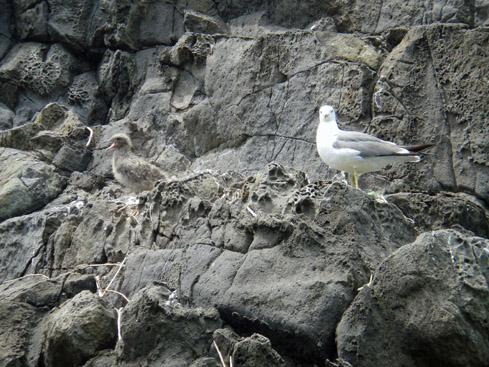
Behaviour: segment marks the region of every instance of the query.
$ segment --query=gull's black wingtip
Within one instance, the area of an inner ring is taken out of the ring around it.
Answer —
[[[421,152],[427,149],[437,146],[437,144],[435,143],[430,143],[426,144],[422,144],[406,146],[402,146],[402,147],[410,152],[415,153]]]

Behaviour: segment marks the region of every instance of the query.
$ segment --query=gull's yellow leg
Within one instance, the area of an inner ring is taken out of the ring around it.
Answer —
[[[353,179],[355,183],[355,188],[358,189],[359,189],[358,180],[358,172],[356,168],[354,168],[354,175]]]

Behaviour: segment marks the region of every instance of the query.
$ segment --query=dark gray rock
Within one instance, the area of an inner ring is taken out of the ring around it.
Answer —
[[[307,1],[299,3],[288,0],[282,0],[274,2],[255,1],[232,1],[225,3],[221,2],[216,5],[222,18],[229,22],[241,17],[241,22],[244,17],[246,22],[253,22],[248,15],[263,17],[262,24],[263,26],[270,29],[277,29],[277,27],[297,29],[295,28],[303,28],[318,20],[329,16],[338,15],[345,6],[345,2],[335,0],[327,2]]]
[[[143,232],[138,225],[119,227],[118,238],[125,238],[124,242],[136,241],[142,247],[132,250],[127,257],[127,265],[124,271],[139,277],[124,278],[121,291],[130,296],[140,288],[154,280],[164,281],[181,292],[180,296],[194,304],[216,306],[225,320],[239,330],[249,330],[250,326],[277,343],[310,360],[334,353],[334,330],[341,315],[353,298],[355,290],[369,278],[369,269],[374,269],[381,259],[415,238],[414,229],[398,208],[386,204],[382,204],[362,193],[339,184],[319,186],[305,186],[304,190],[296,189],[307,184],[302,173],[272,164],[256,177],[241,182],[231,181],[226,185],[224,177],[198,176],[186,181],[161,184],[147,202],[140,202],[138,223],[153,230]],[[141,215],[146,209],[151,212],[151,219]]]
[[[11,217],[26,214],[41,208],[56,197],[63,189],[66,184],[66,179],[56,173],[54,167],[36,159],[35,155],[7,148],[3,150],[0,156],[0,170],[2,173],[0,195],[0,220],[4,220]]]
[[[103,45],[101,36],[97,36],[97,32],[102,32],[101,28],[106,20],[99,8],[99,1],[92,0],[80,2],[76,1],[67,1],[49,0],[49,18],[47,24],[49,34],[52,40],[68,45],[72,49],[78,52],[89,51],[93,52],[93,48],[102,47]]]
[[[77,115],[58,103],[50,103],[43,108],[36,116],[34,122],[29,123],[4,131],[0,131],[0,147],[12,148],[25,151],[35,151],[40,158],[46,160],[52,160],[61,148],[63,144],[68,142],[77,148],[85,148],[89,133]]]
[[[113,232],[116,240],[121,239],[122,242],[116,242],[118,246],[111,251],[110,261],[115,261],[122,260],[120,254],[126,251],[131,242],[125,243],[118,235],[119,227],[124,228],[125,223],[131,225],[131,218],[126,218],[120,213],[116,212],[122,205],[114,203],[98,201],[82,207],[81,211],[68,216],[59,227],[59,228],[47,244],[47,251],[50,255],[47,259],[47,266],[56,274],[65,271],[62,269],[73,268],[78,265],[84,264],[101,263],[105,262],[107,258],[105,246],[106,246],[107,237]],[[108,249],[113,248],[111,245],[114,239],[111,239],[107,245]],[[130,226],[126,230],[131,230]]]
[[[201,357],[194,361],[189,367],[219,367],[219,365],[215,358],[209,357]]]
[[[116,312],[102,300],[89,291],[83,291],[63,304],[48,316],[46,323],[46,334],[44,358],[44,365],[53,366],[81,366],[99,351],[115,346],[117,335]]]
[[[273,349],[269,339],[261,335],[256,333],[248,337],[241,337],[230,329],[219,329],[214,332],[213,338],[224,360],[227,361],[232,360],[233,365],[242,366],[285,366],[286,364],[280,355]]]
[[[99,125],[105,123],[107,117],[108,107],[107,103],[98,83],[96,73],[92,71],[78,75],[73,79],[73,83],[69,87],[67,99],[68,103],[73,106],[75,111],[87,122],[87,125]]]
[[[18,315],[9,303],[6,308],[18,326],[4,318],[1,330],[15,330],[0,357],[6,364],[52,367],[46,356],[45,314],[84,289],[94,290],[93,280],[96,275],[100,293],[108,285],[132,298],[153,281],[168,283],[181,303],[193,307],[216,307],[232,331],[213,334],[228,359],[237,344],[252,335],[237,354],[243,363],[281,365],[279,352],[288,367],[317,365],[356,366],[354,346],[347,343],[351,335],[368,329],[367,338],[360,341],[359,353],[373,353],[369,361],[448,365],[477,364],[487,357],[478,339],[486,339],[484,317],[476,319],[487,291],[446,277],[462,295],[448,287],[420,292],[437,325],[419,322],[420,309],[410,302],[412,324],[392,325],[398,303],[382,311],[389,317],[360,330],[346,335],[338,345],[334,340],[338,322],[362,317],[365,308],[344,313],[382,261],[415,240],[416,234],[450,228],[459,230],[463,239],[473,234],[488,238],[487,202],[489,190],[487,108],[487,1],[438,0],[420,3],[415,1],[232,1],[194,0],[118,1],[0,0],[0,143],[0,195],[0,210],[9,210],[0,226],[0,280],[30,276],[0,285],[0,301],[20,304]],[[127,321],[136,320],[136,310],[158,325],[160,315],[176,342],[165,345],[166,339],[149,326],[158,339],[137,338],[148,331],[134,322],[116,349],[88,351],[77,363],[89,366],[121,366],[178,364],[197,367],[221,365],[210,336],[216,325],[197,317],[187,324],[196,309],[177,308],[175,299],[167,300],[165,293],[142,296],[128,305],[120,293],[106,293],[107,307],[122,307]],[[379,172],[362,175],[360,184],[379,193],[355,191],[343,185],[339,173],[324,166],[316,151],[317,108],[324,104],[334,105],[341,128],[366,132],[400,144],[438,142],[420,163],[389,166]],[[113,178],[104,140],[118,131],[129,133],[139,154],[168,172],[168,179],[152,191],[128,198]],[[395,261],[398,271],[382,281],[400,298],[397,277],[412,261],[411,253]],[[465,344],[474,357],[467,359],[460,347],[468,334],[475,336]],[[461,306],[466,295],[468,300],[460,319],[449,301]],[[393,343],[393,355],[386,357],[383,344]],[[93,142],[87,149],[88,125],[93,127]],[[473,270],[463,268],[460,276],[471,280]],[[202,335],[195,325],[214,325]],[[176,332],[192,330],[189,338]],[[57,278],[46,280],[35,273]]]
[[[474,25],[476,10],[475,2],[454,0],[444,1],[432,1],[422,5],[416,0],[403,1],[402,4],[396,0],[383,1],[379,0],[374,2],[364,1],[349,2],[342,9],[341,15],[337,17],[338,29],[343,32],[348,32],[359,31],[363,33],[380,33],[391,28],[401,27],[405,27],[409,28],[414,26],[437,23],[463,23],[472,26]]]
[[[274,30],[278,26],[290,29],[305,28],[317,21],[326,18],[332,18],[340,31],[345,32],[379,33],[390,28],[401,27],[410,27],[423,24],[442,23],[464,23],[473,26],[476,14],[479,20],[487,19],[483,2],[477,5],[473,2],[464,2],[455,0],[447,1],[434,1],[421,5],[415,1],[411,1],[400,3],[395,0],[371,2],[367,1],[331,1],[327,2],[307,1],[299,3],[288,0],[282,0],[274,2],[248,1],[235,1],[218,3],[217,8],[224,20],[230,22],[236,19],[245,19],[244,21],[253,24],[253,19],[248,15],[262,17],[261,26]]]
[[[451,228],[462,227],[478,236],[488,238],[489,236],[489,223],[486,211],[484,208],[484,203],[466,194],[460,193],[445,193],[434,195],[430,195],[419,193],[402,193],[387,195],[386,199],[400,208],[406,217],[412,219],[419,233],[446,228]]]
[[[5,281],[0,284],[0,339],[0,364],[7,366],[33,366],[42,364],[43,347],[45,339],[45,319],[51,309],[58,306],[65,300],[86,289],[95,290],[95,277],[74,273],[66,273],[56,278],[50,279],[39,274],[28,276],[13,280]]]
[[[88,362],[83,365],[86,367],[111,367],[118,366],[118,365],[115,353],[112,351],[102,351],[95,357],[89,360]]]
[[[4,104],[9,108],[12,110],[14,110],[16,106],[17,102],[17,92],[19,88],[15,84],[10,82],[5,81],[1,83],[0,84],[0,102]],[[16,125],[14,122],[14,126]]]
[[[240,341],[234,346],[233,357],[233,362],[237,366],[249,367],[258,366],[268,366],[272,367],[277,366],[284,367],[285,363],[278,353],[273,349],[269,340],[263,336],[258,334],[253,334],[253,335]]]
[[[15,115],[8,107],[2,104],[0,104],[0,130],[4,130],[9,129],[13,127],[13,119]]]
[[[15,85],[26,88],[43,97],[51,95],[60,89],[68,86],[71,81],[72,73],[76,67],[76,60],[64,47],[59,44],[47,45],[30,42],[25,43],[19,43],[14,46],[5,57],[0,64],[0,79],[5,80]]]
[[[255,177],[202,174],[160,184],[155,190],[140,196],[137,211],[120,202],[102,196],[67,217],[61,216],[51,225],[48,233],[38,232],[39,249],[35,260],[25,259],[20,264],[31,264],[27,272],[38,272],[46,268],[56,273],[83,264],[121,261],[126,256],[126,265],[112,286],[132,298],[143,287],[155,281],[162,281],[177,289],[182,301],[198,305],[217,306],[226,321],[242,332],[257,331],[268,336],[279,353],[292,353],[293,357],[318,362],[335,355],[333,337],[337,322],[356,294],[356,289],[367,281],[370,274],[384,258],[401,246],[414,240],[414,227],[398,208],[341,184],[308,184],[303,173],[275,165],[271,165]],[[432,210],[432,222],[420,225],[435,227],[439,222],[454,225],[468,225],[463,216],[452,216],[448,222],[443,222],[444,211]],[[112,272],[99,273],[101,284],[108,284],[115,274],[115,268]],[[203,356],[200,352],[190,355],[185,354],[185,364]],[[141,360],[142,354],[130,357],[129,364]],[[138,348],[133,337],[127,347]],[[428,198],[413,196],[421,203]],[[158,359],[157,346],[151,352]],[[100,362],[113,360],[107,355]],[[34,241],[25,237],[26,245]],[[12,228],[6,228],[6,233],[12,233]],[[447,207],[451,204],[446,196]]]
[[[486,31],[479,29],[470,30],[460,25],[433,25],[413,28],[387,58],[379,71],[379,79],[375,86],[374,101],[374,116],[369,131],[382,138],[389,137],[392,133],[402,139],[402,131],[409,131],[404,140],[396,140],[402,143],[410,141],[425,142],[437,142],[438,146],[425,158],[425,163],[416,165],[416,174],[411,170],[409,165],[404,165],[402,176],[409,178],[401,183],[394,181],[392,187],[387,191],[407,191],[408,187],[423,186],[426,191],[434,191],[441,187],[457,191],[468,191],[486,200],[489,193],[489,167],[485,164],[489,159],[488,127],[485,123],[486,107],[489,102],[480,76],[486,74],[489,69],[486,47],[480,46],[487,42],[489,36]]]
[[[100,90],[106,100],[111,101],[110,106],[110,111],[109,116],[110,120],[118,120],[124,117],[127,112],[132,95],[134,91],[134,82],[132,78],[135,68],[133,55],[119,50],[115,51],[106,50],[97,72],[97,77],[100,84]]]
[[[55,278],[49,278],[45,275],[37,274],[33,274],[13,280],[9,280],[0,284],[0,299],[4,301],[19,302],[28,304],[40,308],[46,307],[53,308],[58,306],[63,302],[84,290],[96,291],[96,284],[94,276],[74,273],[65,273]]]
[[[0,258],[0,280],[13,279],[29,273],[34,273],[38,272],[37,264],[41,263],[45,263],[45,248],[49,237],[61,223],[61,218],[66,214],[66,208],[61,210],[50,212],[38,212],[31,214],[6,220],[0,223],[0,235],[2,239],[0,242],[0,253],[2,254]]]
[[[2,10],[0,17],[0,60],[2,59],[10,48],[12,44],[12,38],[13,30],[11,25],[12,21],[12,17],[13,11],[12,6],[12,2],[8,0],[0,0],[0,6]]]
[[[342,359],[338,359],[334,362],[332,362],[328,360],[326,360],[325,366],[328,367],[353,367],[351,364]]]
[[[85,147],[85,140],[88,132],[77,116],[56,103],[47,105],[37,116],[34,122],[10,130],[0,131],[0,146],[7,147],[2,149],[0,157],[1,174],[0,179],[2,185],[0,192],[0,221],[14,216],[26,214],[41,208],[60,194],[66,186],[67,179],[59,174],[55,168],[67,171],[84,170],[88,164],[91,154]]]
[[[142,362],[147,363],[151,366],[163,365],[167,367],[188,365],[198,357],[205,355],[211,343],[213,331],[221,327],[222,323],[217,310],[211,308],[207,309],[198,308],[192,309],[185,308],[169,301],[170,291],[164,286],[154,285],[143,289],[134,296],[132,300],[124,309],[121,321],[122,325],[122,342],[118,348],[119,358],[130,365],[135,365]],[[144,339],[144,343],[139,342]]]
[[[166,64],[185,67],[192,63],[196,64],[198,66],[205,64],[207,57],[210,53],[216,42],[215,37],[203,34],[185,33],[171,49],[165,49],[160,56],[160,60],[162,64]]]
[[[345,2],[338,0],[323,2],[318,2],[313,0],[309,0],[298,3],[295,3],[291,0],[281,0],[274,3],[270,3],[270,7],[267,12],[268,17],[271,23],[288,28],[305,28],[315,21],[329,16],[336,15],[341,12],[343,7],[345,7]]]
[[[475,6],[476,8],[476,17],[475,21],[477,26],[487,26],[489,23],[489,1],[485,0],[481,0],[483,1],[476,2]]]
[[[222,19],[214,17],[209,16],[192,10],[189,10],[184,12],[184,22],[185,30],[188,32],[202,33],[209,34],[214,34],[218,33],[222,34],[229,33],[226,26]]]
[[[212,54],[207,57],[204,85],[207,98],[182,114],[186,136],[191,137],[192,141],[178,146],[186,155],[199,157],[192,166],[198,170],[208,167],[225,171],[226,162],[235,161],[235,169],[241,172],[250,173],[273,161],[303,169],[315,177],[322,163],[317,157],[314,143],[318,117],[314,108],[329,101],[336,101],[342,98],[349,101],[349,115],[358,119],[368,113],[367,90],[372,87],[372,69],[378,68],[382,59],[380,51],[359,37],[323,32],[293,32],[265,35],[258,39],[230,38],[219,39],[212,49]],[[350,46],[345,49],[337,46],[346,44]],[[235,49],[233,58],[226,57]]]
[[[95,293],[97,289],[95,276],[90,275],[86,275],[75,273],[68,273],[67,275],[63,274],[57,278],[63,279],[63,289],[60,300],[64,302],[64,297],[69,298],[73,297],[79,293],[84,290],[88,290],[93,293]]]
[[[85,149],[74,147],[69,144],[64,144],[55,156],[53,160],[53,165],[62,170],[65,170],[70,172],[77,171],[84,171],[89,163],[91,158],[91,154]]]
[[[371,284],[363,288],[344,315],[337,329],[338,356],[356,366],[390,366],[394,365],[415,366],[449,365],[454,366],[485,366],[489,357],[489,329],[487,322],[489,315],[488,263],[487,239],[467,236],[452,230],[442,230],[423,234],[412,244],[403,247],[383,261],[374,275]]]
[[[0,301],[0,346],[0,365],[5,366],[27,366],[26,351],[35,328],[38,324],[42,317],[42,313],[33,306],[25,303]]]
[[[48,251],[54,262],[49,264],[50,269],[63,269],[93,262],[120,261],[128,254],[123,274],[140,274],[115,281],[115,287],[131,298],[140,288],[155,280],[163,281],[180,290],[180,297],[195,304],[217,306],[226,321],[239,330],[257,330],[271,338],[273,344],[289,350],[291,345],[300,357],[318,355],[317,360],[334,354],[333,333],[342,313],[352,300],[357,288],[365,283],[380,261],[401,246],[414,240],[416,231],[407,217],[412,216],[418,229],[436,228],[443,225],[456,225],[470,229],[483,228],[484,212],[475,206],[470,210],[473,220],[466,221],[463,197],[439,197],[436,201],[438,207],[433,204],[429,222],[422,222],[414,213],[435,198],[419,195],[404,200],[400,193],[391,197],[405,213],[396,207],[339,184],[308,185],[302,173],[271,164],[266,170],[245,180],[239,176],[230,177],[205,174],[161,184],[157,189],[142,195],[136,213],[122,203],[106,199],[91,203],[65,221],[51,238]],[[455,204],[461,207],[461,214],[446,218],[445,209]],[[113,272],[102,276],[102,282],[110,282]]]
[[[16,127],[21,126],[31,121],[31,120],[34,115],[35,110],[34,112],[30,107],[26,106],[22,106],[17,109],[16,110],[15,117],[13,123],[13,127]]]
[[[183,15],[177,6],[176,1],[158,1],[149,3],[144,1],[134,1],[125,0],[116,2],[110,1],[105,1],[101,2],[100,7],[107,17],[107,30],[104,36],[105,45],[110,48],[117,48],[133,50],[138,50],[145,47],[149,47],[162,44],[169,45],[174,44],[184,32],[183,19]]]
[[[96,53],[98,48],[103,47],[103,35],[104,31],[103,26],[106,17],[100,9],[98,1],[84,1],[84,2],[48,0],[35,3],[31,2],[15,1],[15,13],[17,37],[22,41],[57,42],[64,44],[70,49],[80,53],[86,51],[92,53]]]
[[[18,38],[23,41],[34,41],[45,42],[49,41],[48,27],[47,24],[49,13],[48,4],[45,0],[28,7],[27,8],[19,7],[19,2],[16,2],[16,30]]]
[[[231,356],[232,358],[233,349],[236,343],[243,339],[236,333],[232,329],[228,328],[217,329],[215,332],[214,330],[213,339],[222,355],[227,362]],[[217,349],[216,352],[217,355]]]

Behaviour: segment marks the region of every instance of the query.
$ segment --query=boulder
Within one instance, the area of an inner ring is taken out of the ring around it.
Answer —
[[[56,103],[52,103],[46,106],[37,116],[35,122],[0,132],[0,146],[6,147],[0,151],[0,181],[2,185],[0,191],[0,220],[29,213],[41,208],[60,194],[66,186],[67,179],[58,171],[83,171],[88,165],[91,155],[85,146],[86,137],[88,132],[77,116]]]
[[[0,288],[0,364],[7,366],[32,366],[42,364],[43,347],[45,340],[45,320],[50,310],[58,306],[67,299],[86,289],[95,289],[95,277],[72,273],[67,273],[55,278],[51,279],[44,275],[34,274],[16,279],[2,282]]]
[[[337,327],[338,356],[355,366],[390,366],[394,365],[415,366],[449,365],[454,366],[485,366],[489,357],[489,328],[487,322],[489,315],[488,303],[489,299],[488,276],[489,258],[487,248],[489,241],[483,238],[466,235],[454,230],[442,230],[421,234],[413,244],[404,246],[383,261],[375,273],[371,282],[362,289],[343,316]]]
[[[41,273],[49,275],[56,270],[52,267],[51,257],[60,256],[52,253],[49,245],[50,241],[57,240],[61,246],[64,237],[57,235],[57,231],[66,218],[69,220],[69,213],[75,214],[79,211],[78,202],[74,201],[60,205],[56,205],[34,213],[17,217],[11,218],[0,223],[0,263],[0,281],[20,277],[27,274],[36,273]],[[66,268],[55,274],[56,275],[66,272]]]
[[[10,280],[0,284],[0,300],[25,303],[42,309],[47,307],[52,308],[57,307],[63,302],[84,290],[96,291],[96,285],[94,276],[74,273],[66,273],[51,279],[45,275],[37,274],[33,274],[13,280]]]
[[[104,201],[83,205],[80,211],[74,211],[63,222],[48,243],[48,253],[53,255],[47,259],[47,266],[57,274],[67,268],[73,268],[79,265],[105,262],[108,255],[109,261],[120,261],[131,244],[131,230],[134,225],[131,218],[127,218],[123,203],[117,204]]]
[[[91,158],[91,154],[87,150],[82,148],[74,147],[70,144],[64,144],[55,156],[53,160],[53,165],[55,165],[58,169],[70,172],[77,171],[84,171],[88,165]]]
[[[483,202],[469,195],[462,193],[454,193],[444,192],[432,195],[421,193],[413,193],[403,192],[401,193],[386,195],[386,200],[400,208],[405,216],[413,220],[416,228],[419,233],[446,228],[462,228],[471,232],[480,237],[489,238],[489,223]]]
[[[66,183],[66,179],[56,173],[54,167],[36,159],[36,157],[32,154],[6,148],[0,155],[0,170],[1,174],[0,179],[1,184],[0,195],[0,221],[12,217],[30,213],[41,208],[57,196],[63,189]]]
[[[116,312],[101,299],[89,291],[83,291],[64,303],[56,310],[49,315],[46,324],[46,333],[44,359],[44,365],[51,366],[81,366],[98,352],[108,348],[114,348],[117,336]]]
[[[263,336],[258,334],[255,334],[240,341],[234,346],[233,357],[233,362],[236,366],[251,367],[256,366],[283,367],[286,365],[284,361],[276,351],[272,348],[269,340]]]
[[[205,309],[201,308],[186,308],[177,303],[171,301],[171,292],[165,287],[158,284],[144,288],[138,292],[124,309],[121,320],[121,327],[122,339],[118,349],[119,359],[131,365],[141,362],[148,363],[150,360],[149,366],[163,365],[167,367],[188,365],[197,358],[205,355],[211,343],[213,331],[223,326],[218,311],[212,308]]]
[[[43,108],[32,122],[0,132],[0,146],[25,151],[35,151],[37,156],[41,159],[48,161],[56,160],[58,166],[67,166],[59,168],[70,170],[69,167],[74,166],[81,170],[88,164],[90,153],[86,148],[86,144],[89,134],[85,126],[81,121],[79,116],[58,103],[50,103]],[[69,149],[76,150],[78,157],[69,154]]]

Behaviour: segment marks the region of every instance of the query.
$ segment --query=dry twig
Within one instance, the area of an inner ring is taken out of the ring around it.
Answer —
[[[227,367],[222,355],[218,346],[215,340],[214,339],[213,344],[219,356],[221,363],[223,367]]]
[[[119,273],[124,265],[124,264],[126,260],[126,256],[120,264],[118,269],[113,277],[106,288],[104,289],[106,290],[102,290],[102,296],[108,291],[113,282],[116,278]]]
[[[39,276],[43,277],[48,280],[50,280],[51,279],[47,276],[42,274],[29,274],[18,278],[7,280],[1,283],[9,283],[14,281],[19,280],[30,277]]]
[[[91,127],[86,126],[86,129],[89,130],[90,133],[89,138],[85,146],[88,147],[91,145],[93,138],[94,132],[93,134],[93,129],[89,128]]]
[[[117,313],[117,324],[118,336],[118,340],[122,340],[121,329],[121,319],[123,307],[119,308],[115,308],[115,309]]]

